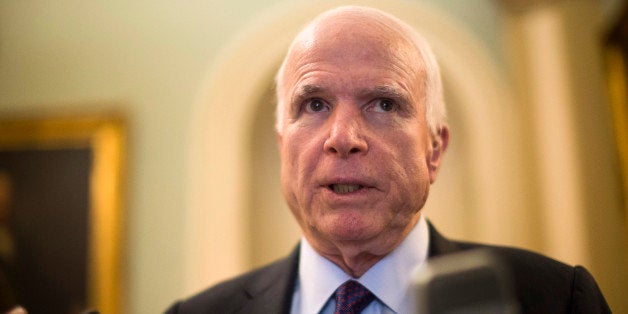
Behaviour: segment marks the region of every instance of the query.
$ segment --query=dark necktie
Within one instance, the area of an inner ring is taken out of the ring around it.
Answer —
[[[336,290],[335,294],[336,306],[334,314],[359,314],[363,309],[367,307],[370,302],[374,300],[375,296],[365,287],[356,281],[352,280],[348,280]]]

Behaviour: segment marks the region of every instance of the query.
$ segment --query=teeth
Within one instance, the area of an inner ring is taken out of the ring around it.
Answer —
[[[331,186],[334,192],[340,194],[345,194],[350,193],[357,190],[361,188],[361,186],[356,184],[334,184]]]

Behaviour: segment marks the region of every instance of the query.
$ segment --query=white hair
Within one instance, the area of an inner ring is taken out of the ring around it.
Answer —
[[[438,134],[442,128],[446,125],[446,109],[444,101],[442,81],[439,66],[435,56],[428,42],[414,29],[406,23],[392,15],[376,9],[366,7],[350,6],[343,6],[323,13],[316,18],[311,22],[296,36],[289,49],[287,55],[283,61],[275,77],[276,95],[277,100],[276,113],[276,130],[280,135],[283,128],[284,118],[284,73],[287,61],[289,58],[295,45],[299,42],[300,37],[321,19],[326,16],[341,12],[359,12],[365,16],[384,18],[387,22],[391,22],[398,27],[399,33],[413,44],[420,56],[422,62],[417,63],[417,67],[423,67],[420,72],[425,76],[423,85],[425,93],[425,117],[428,126],[432,134]]]

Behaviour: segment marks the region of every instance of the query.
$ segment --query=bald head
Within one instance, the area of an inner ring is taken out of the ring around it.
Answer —
[[[428,44],[414,29],[394,16],[372,8],[353,6],[344,6],[323,13],[317,17],[296,36],[276,76],[277,106],[277,131],[281,133],[286,115],[285,104],[290,102],[294,96],[285,94],[301,69],[308,67],[302,62],[306,57],[316,55],[320,58],[334,59],[339,62],[358,60],[363,57],[384,59],[391,58],[399,60],[403,70],[411,73],[418,81],[420,100],[430,131],[435,134],[446,122],[445,108],[442,95],[442,85],[438,65]]]

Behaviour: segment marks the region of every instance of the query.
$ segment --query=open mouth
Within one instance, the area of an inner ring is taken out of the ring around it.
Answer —
[[[346,194],[354,192],[363,188],[364,186],[356,184],[332,184],[328,186],[334,193],[341,194]]]

